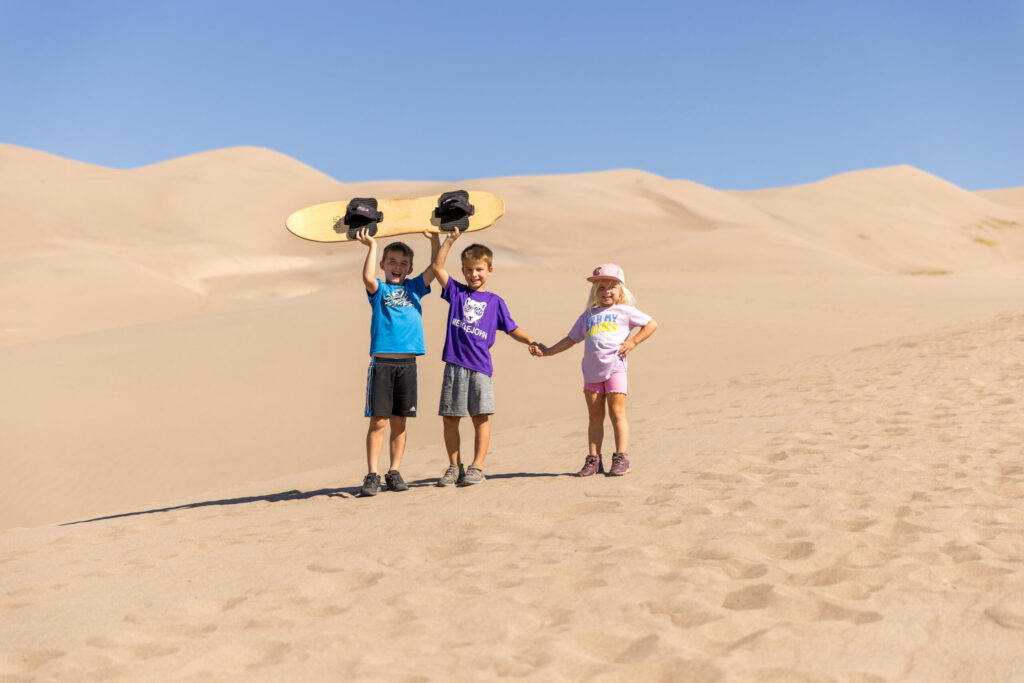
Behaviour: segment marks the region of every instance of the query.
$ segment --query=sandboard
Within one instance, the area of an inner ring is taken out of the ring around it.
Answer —
[[[368,226],[374,238],[383,238],[428,230],[435,233],[451,233],[456,225],[464,232],[480,230],[493,225],[504,213],[504,201],[487,191],[459,191],[414,198],[361,198],[317,204],[295,211],[286,220],[286,228],[298,237],[317,242],[336,242],[355,241],[356,229]]]

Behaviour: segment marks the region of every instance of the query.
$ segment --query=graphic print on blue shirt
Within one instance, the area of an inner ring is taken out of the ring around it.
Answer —
[[[386,293],[384,299],[384,304],[386,307],[395,308],[409,307],[414,305],[409,299],[408,295],[404,289],[397,289]]]
[[[431,291],[425,284],[422,275],[413,278],[406,279],[403,284],[397,285],[389,284],[378,279],[378,290],[373,294],[367,291],[368,301],[371,306],[371,341],[370,354],[387,353],[406,353],[418,355],[425,355],[425,347],[420,299]]]

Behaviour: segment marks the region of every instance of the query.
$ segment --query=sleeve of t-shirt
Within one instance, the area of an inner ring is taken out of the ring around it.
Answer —
[[[377,287],[375,293],[370,293],[369,290],[365,290],[367,295],[368,301],[372,305],[376,297],[381,296],[382,290],[382,282],[380,279],[376,279]]]
[[[450,277],[444,286],[441,294],[442,299],[450,302],[454,291],[455,291],[458,284],[454,278]]]
[[[426,285],[422,274],[421,274],[409,280],[406,281],[410,290],[418,297],[423,297],[431,291],[429,286]]]
[[[511,317],[509,310],[506,303],[502,298],[498,297],[497,326],[498,330],[505,332],[509,332],[516,329],[518,326]]]
[[[653,318],[649,315],[631,306],[629,323],[630,329],[637,327],[641,327],[647,324]]]
[[[586,331],[585,328],[587,312],[584,312],[576,321],[568,333],[567,336],[576,343],[578,343],[584,340]]]

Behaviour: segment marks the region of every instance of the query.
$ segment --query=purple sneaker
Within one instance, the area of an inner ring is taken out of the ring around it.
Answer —
[[[622,476],[630,472],[630,467],[628,455],[627,453],[613,453],[612,464],[608,474],[610,476]]]
[[[600,455],[588,455],[586,457],[584,467],[575,475],[578,477],[585,477],[600,473],[604,473],[603,463]]]

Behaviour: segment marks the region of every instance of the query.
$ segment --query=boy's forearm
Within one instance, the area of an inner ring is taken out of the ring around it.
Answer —
[[[452,239],[447,239],[439,244],[435,250],[432,243],[432,256],[431,267],[437,279],[442,286],[446,286],[449,276],[445,268],[446,259],[451,247]]]
[[[443,270],[446,259],[451,247],[452,240],[446,238],[443,243],[438,240],[438,244],[432,244],[432,266],[434,266],[435,270]]]
[[[430,233],[429,237],[431,244],[431,249],[430,260],[427,267],[423,272],[422,275],[425,285],[429,286],[430,284],[436,276],[436,271],[433,265],[433,262],[437,252],[439,241],[436,233]]]
[[[508,333],[510,337],[518,341],[527,345],[533,344],[535,340],[522,330],[522,328],[517,327]]]
[[[363,269],[363,278],[364,284],[368,289],[376,284],[376,242],[374,240],[369,244],[366,258]]]

